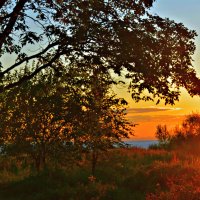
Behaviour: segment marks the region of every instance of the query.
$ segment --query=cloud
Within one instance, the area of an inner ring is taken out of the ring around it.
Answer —
[[[168,123],[175,122],[179,122],[183,120],[185,116],[186,115],[153,115],[155,116],[147,115],[133,115],[135,116],[131,115],[133,116],[128,116],[128,118],[129,120],[135,122],[133,123],[137,123],[141,124],[140,123],[146,122],[153,123],[151,122],[158,123],[165,123],[170,122]]]
[[[147,122],[152,121],[154,117],[145,115],[136,115],[134,116],[128,116],[128,118],[131,122],[132,121],[136,123],[141,122]]]
[[[146,108],[130,108],[126,111],[128,111],[128,114],[143,113],[155,112],[168,111],[175,111],[183,109],[181,108],[175,108],[159,107],[148,107]]]

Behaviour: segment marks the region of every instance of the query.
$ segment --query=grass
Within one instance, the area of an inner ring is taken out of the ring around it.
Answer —
[[[95,177],[91,177],[90,162],[86,160],[81,167],[75,166],[73,168],[65,167],[57,169],[47,169],[39,174],[35,174],[31,169],[29,165],[24,165],[24,162],[15,161],[14,157],[11,162],[2,157],[0,167],[0,199],[7,200],[22,200],[26,199],[33,200],[117,200],[171,200],[183,200],[188,199],[193,200],[198,200],[200,195],[200,171],[199,158],[186,155],[181,155],[176,152],[169,152],[161,150],[147,150],[134,148],[132,149],[124,149],[112,150],[106,155],[102,155],[98,164]]]

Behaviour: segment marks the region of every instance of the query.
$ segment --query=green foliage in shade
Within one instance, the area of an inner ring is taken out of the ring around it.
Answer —
[[[176,183],[168,172],[175,171],[180,174],[186,171],[170,165],[168,153],[150,155],[144,151],[138,158],[136,153],[130,158],[122,151],[114,151],[112,161],[100,156],[118,145],[123,144],[122,139],[127,138],[131,133],[130,129],[131,125],[126,118],[126,108],[127,102],[122,98],[117,98],[110,90],[112,84],[118,84],[111,75],[112,72],[119,75],[126,69],[125,78],[129,78],[130,82],[129,89],[135,101],[164,100],[166,104],[172,104],[179,99],[180,87],[185,87],[191,96],[200,94],[199,85],[199,80],[192,65],[192,56],[195,50],[194,39],[197,33],[188,29],[182,24],[150,14],[149,10],[153,4],[154,0],[112,0],[108,1],[90,0],[83,1],[77,0],[71,1],[55,0],[27,0],[9,1],[1,0],[0,5],[0,116],[0,132],[1,156],[7,156],[17,161],[9,165],[11,177],[0,189],[0,197],[11,199],[64,199],[68,198],[81,199],[119,199],[123,197],[127,199],[145,199],[145,193],[150,193],[147,198],[152,199],[159,191],[158,198],[162,197],[164,188],[171,192],[166,174],[173,180],[174,188],[178,190]],[[157,135],[163,144],[169,143],[180,144],[179,142],[189,138],[193,140],[199,137],[198,117],[188,118],[174,137],[169,137],[166,127],[158,127]],[[9,53],[14,60],[8,67],[1,62]],[[68,167],[77,164],[85,167],[72,170],[59,171],[66,166],[66,162]],[[38,175],[28,177],[26,173],[34,173],[32,167],[37,169]],[[167,165],[163,171],[156,159]],[[26,52],[29,47],[37,49],[37,52]],[[50,167],[58,170],[44,172]],[[15,182],[9,181],[20,176],[19,180]],[[101,167],[95,168],[98,160]],[[158,182],[160,188],[155,188]],[[43,172],[39,173],[42,166]]]
[[[120,152],[120,150],[115,150],[117,151],[110,152],[107,157],[105,154],[100,157],[99,165],[97,169],[96,177],[97,181],[93,182],[90,182],[90,170],[86,161],[85,165],[81,168],[75,167],[73,169],[63,170],[58,169],[54,170],[47,170],[35,176],[28,177],[23,180],[14,182],[6,185],[0,188],[0,197],[6,200],[10,200],[14,199],[19,200],[26,198],[36,200],[54,199],[54,198],[62,200],[67,198],[76,199],[89,199],[96,198],[105,199],[109,198],[114,199],[120,199],[126,196],[129,200],[133,196],[139,199],[144,199],[144,194],[137,190],[138,185],[134,187],[133,183],[144,181],[144,179],[138,174],[142,173],[142,169],[152,164],[156,160],[168,160],[166,155],[155,156],[149,155],[143,156],[132,154],[131,157],[127,157],[125,151]],[[131,178],[130,173],[134,173]],[[141,169],[138,168],[140,165]],[[127,183],[129,186],[127,188]],[[132,184],[132,189],[130,187]],[[144,160],[148,160],[147,162]],[[131,184],[129,184],[130,180]],[[142,164],[147,163],[149,164]]]
[[[160,200],[166,196],[168,200],[173,197],[176,200],[184,200],[184,197],[195,199],[199,194],[200,181],[199,180],[200,170],[198,166],[198,157],[192,158],[190,154],[186,154],[180,155],[176,152],[169,152],[161,150],[127,149],[118,149],[110,151],[108,155],[101,155],[96,173],[95,179],[91,179],[91,175],[89,167],[89,161],[86,161],[82,167],[67,168],[47,169],[40,174],[34,175],[26,174],[26,177],[22,179],[19,175],[15,175],[15,179],[11,180],[8,182],[1,182],[0,189],[0,198],[7,200],[20,200],[24,199],[37,200],[57,199],[62,200],[68,199],[83,200],[88,200],[97,199],[101,200],[114,199],[112,200],[121,199],[133,200],[133,198],[137,200],[151,200],[156,199]],[[0,169],[0,177],[2,178],[4,172],[11,176],[13,172],[8,169],[3,171]],[[22,169],[18,168],[20,173],[22,173]],[[193,162],[189,160],[193,158]]]
[[[88,152],[92,151],[92,173],[94,174],[99,152],[104,151],[108,149],[118,145],[123,144],[122,139],[127,138],[131,135],[133,135],[133,131],[130,126],[135,126],[129,122],[126,117],[126,108],[127,102],[122,98],[117,98],[115,94],[111,90],[110,86],[113,81],[108,73],[102,73],[99,66],[88,66],[87,70],[89,75],[82,80],[82,86],[84,90],[81,97],[79,96],[78,101],[73,101],[74,104],[71,107],[79,108],[75,122],[74,126],[76,126],[75,130],[76,130],[79,135],[81,134],[80,140],[75,140],[75,143],[77,143],[82,147],[84,147],[84,151]],[[76,125],[79,124],[79,126]]]
[[[0,122],[1,142],[4,154],[9,155],[16,155],[20,156],[24,154],[31,156],[35,162],[35,166],[38,171],[46,167],[46,162],[49,158],[53,163],[75,161],[81,159],[83,153],[88,153],[93,152],[92,167],[92,173],[94,174],[99,152],[106,151],[114,146],[123,144],[122,139],[127,138],[132,134],[131,130],[131,126],[126,117],[126,108],[127,102],[122,98],[116,98],[115,94],[111,93],[111,87],[114,82],[107,71],[103,73],[99,70],[99,66],[92,66],[88,64],[84,67],[84,71],[77,66],[72,66],[67,70],[62,69],[60,76],[51,69],[45,69],[32,79],[18,87],[6,91],[2,94],[0,104],[2,112],[0,116]],[[63,159],[64,155],[68,155],[68,161]],[[30,74],[29,70],[25,73]]]
[[[1,127],[0,125],[2,144],[5,149],[5,153],[13,155],[29,154],[35,161],[36,168],[40,171],[41,165],[44,167],[48,155],[52,154],[53,155],[57,152],[62,153],[58,149],[59,145],[61,149],[67,149],[70,147],[66,144],[64,147],[62,144],[70,141],[69,135],[64,135],[65,128],[63,120],[60,118],[64,109],[64,103],[62,95],[58,90],[59,89],[54,76],[50,70],[40,74],[32,80],[25,83],[20,87],[17,87],[12,90],[6,92],[1,101]]]

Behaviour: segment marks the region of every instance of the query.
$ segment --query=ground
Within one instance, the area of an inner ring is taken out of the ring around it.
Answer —
[[[200,160],[198,156],[194,156],[187,154],[173,151],[157,150],[149,150],[134,148],[128,149],[118,149],[110,151],[101,155],[96,171],[95,176],[91,176],[91,171],[90,162],[87,160],[82,161],[78,166],[67,165],[65,166],[49,167],[37,174],[28,162],[14,158],[10,159],[2,157],[0,165],[0,199],[7,200],[22,200],[26,199],[33,200],[107,200],[181,200],[196,200],[200,199]]]

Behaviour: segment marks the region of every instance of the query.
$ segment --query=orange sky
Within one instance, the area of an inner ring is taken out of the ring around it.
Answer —
[[[134,128],[135,134],[136,135],[132,138],[138,140],[148,140],[155,139],[155,135],[156,127],[158,124],[162,124],[162,125],[166,124],[169,129],[173,129],[176,125],[180,125],[183,120],[187,114],[191,114],[193,112],[200,112],[199,106],[200,104],[200,97],[190,97],[188,93],[183,89],[180,98],[179,102],[178,102],[173,106],[168,105],[166,106],[162,103],[156,106],[154,102],[142,102],[136,103],[131,99],[131,95],[127,91],[127,89],[115,88],[114,90],[120,97],[124,97],[129,102],[128,115],[128,119],[132,122],[136,124],[139,124]]]
[[[136,103],[131,99],[131,95],[127,92],[127,88],[122,88],[118,87],[113,90],[121,97],[123,97],[128,100],[129,104],[128,114],[128,118],[134,123],[140,124],[134,128],[135,132],[133,139],[139,140],[146,139],[155,139],[155,133],[157,124],[166,124],[170,130],[171,129],[181,123],[185,116],[185,115],[190,114],[193,112],[200,112],[200,107],[199,109],[200,101],[200,97],[190,97],[187,92],[183,89],[180,97],[180,101],[175,104],[175,106],[166,106],[163,104],[156,105],[152,102],[144,102]],[[177,22],[181,22],[190,29],[194,29],[200,35],[200,11],[200,0],[166,0],[168,1],[157,0],[151,12],[163,17],[167,17],[176,21]],[[200,74],[200,37],[198,36],[195,41],[197,47],[194,57],[193,55],[194,62],[194,66],[199,76]]]
[[[193,112],[199,112],[200,98],[200,97],[196,97],[192,98],[185,92],[187,91],[183,91],[179,102],[176,103],[175,106],[171,106],[157,105],[157,107],[154,103],[150,102],[146,102],[148,103],[141,102],[136,104],[131,100],[129,100],[130,104],[130,108],[128,110],[128,118],[134,123],[140,124],[135,128],[135,139],[154,139],[155,132],[156,130],[156,126],[159,124],[166,124],[169,129],[169,130],[174,128],[177,125],[181,124],[181,123],[185,117],[185,115],[190,114]]]

